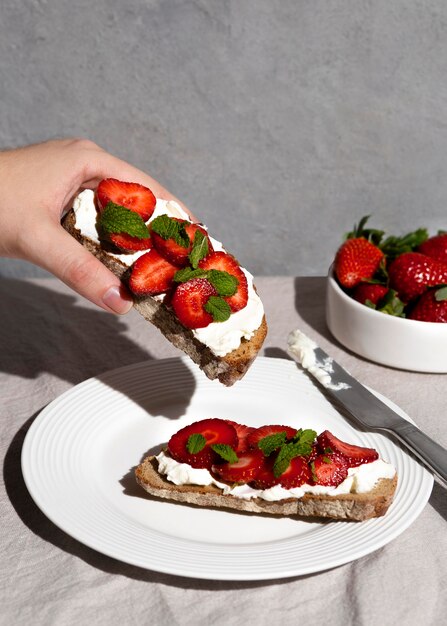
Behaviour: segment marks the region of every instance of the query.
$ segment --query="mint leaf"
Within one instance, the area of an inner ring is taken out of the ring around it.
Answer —
[[[204,307],[205,311],[211,314],[214,322],[223,322],[230,318],[231,313],[231,309],[229,305],[222,297],[218,296],[210,296],[206,303]]]
[[[236,293],[239,282],[236,277],[224,271],[216,270],[215,269],[207,270],[199,268],[195,269],[188,267],[186,267],[176,272],[174,276],[174,281],[177,282],[182,283],[195,278],[205,278],[214,286],[219,296],[231,296]]]
[[[291,460],[298,455],[294,453],[293,444],[284,444],[281,448],[275,461],[273,467],[273,473],[276,478],[280,476],[286,471],[289,466]]]
[[[274,476],[278,478],[280,476],[287,470],[292,459],[298,456],[307,456],[311,454],[313,442],[317,434],[316,432],[310,429],[303,430],[299,429],[291,442],[283,444],[274,463],[273,468]]]
[[[286,442],[287,435],[286,431],[281,431],[268,436],[261,438],[257,444],[265,456],[269,456],[272,452],[281,446]]]
[[[312,446],[313,443],[317,435],[316,431],[309,429],[299,429],[295,435],[293,440],[301,445],[306,446]]]
[[[239,460],[235,452],[232,447],[226,444],[212,444],[211,447],[218,455],[226,461],[230,463],[235,463]]]
[[[236,293],[239,282],[237,278],[228,272],[212,269],[208,271],[207,277],[208,281],[212,284],[220,296],[231,296]]]
[[[101,230],[108,234],[115,233],[125,233],[131,236],[141,239],[146,239],[150,237],[149,230],[141,216],[136,212],[121,206],[110,201],[100,215],[98,222]]]
[[[204,258],[206,257],[209,251],[208,238],[206,235],[199,230],[196,230],[194,237],[193,246],[191,251],[188,257],[191,265],[195,270],[198,266],[198,263]]]
[[[205,447],[206,443],[206,439],[203,435],[199,433],[194,434],[190,435],[187,441],[187,446],[186,444],[187,449],[190,454],[195,454],[201,451]]]
[[[174,282],[183,283],[195,278],[202,278],[207,277],[207,270],[198,269],[194,269],[186,267],[178,271],[177,271],[173,278]]]
[[[190,239],[186,231],[185,226],[188,222],[183,221],[179,221],[164,214],[154,219],[151,223],[151,230],[156,233],[165,240],[172,239],[180,246],[187,249],[191,244]]]

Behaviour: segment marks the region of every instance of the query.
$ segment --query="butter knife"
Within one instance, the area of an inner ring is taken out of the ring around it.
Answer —
[[[404,419],[372,393],[351,375],[310,339],[300,331],[293,331],[289,336],[288,342],[289,346],[288,352],[297,362],[315,378],[335,405],[345,410],[352,419],[363,428],[387,432],[396,437],[406,447],[443,482],[447,485],[447,450],[434,441],[413,424]]]

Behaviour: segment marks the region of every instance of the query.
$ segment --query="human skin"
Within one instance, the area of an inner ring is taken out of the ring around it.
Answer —
[[[119,314],[126,314],[132,306],[131,297],[122,283],[112,273],[78,242],[63,229],[60,222],[64,212],[70,208],[74,197],[84,188],[95,189],[102,178],[115,178],[125,181],[137,182],[149,187],[157,198],[178,200],[155,180],[140,170],[108,153],[93,142],[86,139],[61,139],[0,152],[0,256],[26,260],[49,271],[78,293],[105,310]]]

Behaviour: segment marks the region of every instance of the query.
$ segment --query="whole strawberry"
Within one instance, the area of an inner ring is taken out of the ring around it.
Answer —
[[[353,288],[361,282],[372,278],[378,269],[385,254],[378,247],[363,237],[354,237],[346,240],[337,251],[334,263],[334,270],[340,284],[346,288]]]
[[[374,283],[370,283],[360,282],[355,288],[352,294],[353,298],[362,304],[368,304],[377,305],[385,296],[388,293],[389,289],[388,287],[382,284]]]
[[[428,239],[423,243],[419,246],[418,251],[447,265],[447,233],[441,233]]]
[[[440,284],[447,283],[447,265],[418,252],[409,252],[400,255],[392,262],[388,269],[390,286],[397,291],[400,299],[405,302],[410,302],[422,294],[429,287],[435,286]]]
[[[429,322],[443,323],[447,323],[447,286],[444,286],[437,289],[429,289],[420,297],[409,315],[410,319]]]

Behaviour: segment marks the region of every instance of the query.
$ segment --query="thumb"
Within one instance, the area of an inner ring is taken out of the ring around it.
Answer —
[[[132,297],[118,278],[58,224],[49,223],[46,228],[36,232],[32,243],[28,242],[27,259],[45,269],[60,279],[67,285],[81,295],[107,311],[122,314],[128,313],[132,306]]]

